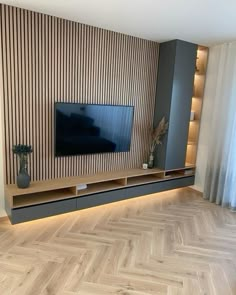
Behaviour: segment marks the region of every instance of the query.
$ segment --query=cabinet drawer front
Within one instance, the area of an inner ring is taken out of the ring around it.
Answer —
[[[76,210],[76,198],[72,199],[70,199],[66,200],[53,202],[44,204],[37,205],[25,207],[16,209],[12,209],[11,214],[11,220],[13,224],[19,223],[21,222],[28,221],[41,218],[55,215],[70,212]]]
[[[126,196],[127,199],[130,198],[141,196],[158,192],[159,190],[160,184],[156,183],[151,183],[153,184],[148,184],[136,186],[128,188],[127,187]]]
[[[78,209],[82,209],[105,204],[113,202],[131,198],[145,195],[160,192],[166,190],[187,186],[194,184],[194,176],[189,176],[191,177],[186,177],[159,182],[137,186],[131,187],[94,194],[88,195],[81,197],[70,199],[31,206],[13,209],[10,209],[11,213],[9,215],[11,219],[12,224],[33,220],[41,218],[74,211]]]
[[[82,209],[91,207],[122,200],[154,193],[186,186],[193,185],[194,183],[194,176],[189,176],[191,177],[187,177],[176,179],[168,180],[160,182],[131,187],[128,187],[124,189],[115,190],[108,192],[99,193],[77,198],[77,209]]]
[[[133,187],[127,188],[126,193],[126,199],[131,198],[149,194],[151,194],[163,191],[187,186],[195,184],[194,183],[194,176],[189,176],[191,177],[185,177],[176,179],[168,180],[160,182],[149,184],[142,185]]]
[[[77,209],[82,209],[100,205],[117,201],[122,200],[126,198],[126,192],[125,194],[126,189],[120,189],[118,190],[114,190],[107,192],[105,192],[94,194],[89,195],[82,197],[77,198]]]

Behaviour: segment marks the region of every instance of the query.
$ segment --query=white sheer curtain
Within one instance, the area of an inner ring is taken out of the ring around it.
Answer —
[[[235,210],[236,208],[236,42],[225,44],[213,47],[210,51],[209,66],[210,75],[206,85],[206,91],[211,91],[212,99],[211,120],[209,128],[208,157],[204,193],[204,198],[223,206],[227,206]]]

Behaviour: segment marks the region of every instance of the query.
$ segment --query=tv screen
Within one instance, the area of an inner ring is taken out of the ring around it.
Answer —
[[[55,103],[55,156],[63,156],[89,154],[117,152],[125,152],[130,150],[130,146],[133,122],[134,107],[130,106],[83,104],[74,103]]]

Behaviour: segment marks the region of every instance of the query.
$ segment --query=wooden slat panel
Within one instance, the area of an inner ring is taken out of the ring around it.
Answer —
[[[93,173],[139,167],[145,158],[149,144],[148,131],[152,125],[155,96],[158,58],[158,43],[96,28],[46,15],[0,4],[1,22],[1,36],[0,40],[2,65],[0,70],[2,74],[2,87],[5,139],[5,168],[6,184],[14,183],[18,169],[17,161],[11,150],[13,144],[23,143],[32,144],[35,152],[30,156],[29,169],[32,180],[54,179],[60,177],[75,176]],[[134,125],[130,152],[101,154],[54,158],[54,105],[56,101],[106,104],[129,105],[135,105]]]

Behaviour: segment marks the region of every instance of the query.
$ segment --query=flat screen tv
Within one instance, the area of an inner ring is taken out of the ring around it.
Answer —
[[[134,106],[112,105],[82,104],[76,103],[55,103],[55,156],[62,156],[90,154],[100,153],[123,152],[129,151],[130,147],[132,131]]]

